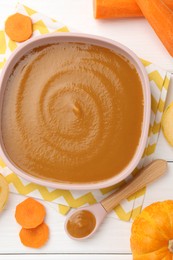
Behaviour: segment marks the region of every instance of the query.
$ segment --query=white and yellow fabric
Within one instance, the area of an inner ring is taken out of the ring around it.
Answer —
[[[71,207],[78,207],[94,203],[101,200],[117,188],[117,185],[109,188],[91,191],[67,191],[43,187],[33,183],[30,183],[16,175],[0,160],[0,171],[6,178],[10,186],[10,191],[12,192],[34,197],[58,204],[59,212],[63,214],[67,213]],[[148,163],[152,160],[152,156],[155,150],[158,138],[160,128],[160,124],[170,79],[170,74],[149,62],[142,60],[148,74],[150,82],[152,97],[152,110],[149,135],[145,151],[143,156],[137,168],[140,168]],[[22,13],[31,17],[33,22],[33,26],[34,32],[32,37],[43,34],[54,32],[65,32],[69,31],[66,26],[23,5],[19,4],[18,3],[16,12]],[[144,189],[130,197],[122,202],[114,211],[115,213],[113,217],[128,221],[139,214],[142,206],[146,189]],[[0,68],[1,70],[12,51],[20,44],[10,40],[3,30],[0,33]]]

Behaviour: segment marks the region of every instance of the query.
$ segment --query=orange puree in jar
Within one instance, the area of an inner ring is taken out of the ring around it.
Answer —
[[[88,183],[100,181],[113,177],[126,167],[134,155],[140,139],[143,117],[143,95],[141,83],[137,72],[133,65],[125,58],[106,48],[87,44],[75,43],[60,43],[45,46],[35,49],[22,58],[15,67],[9,79],[5,92],[2,113],[2,132],[4,145],[7,153],[16,166],[31,175],[54,181],[76,183]]]
[[[89,235],[94,229],[96,225],[96,221],[95,217],[90,211],[84,210],[80,210],[72,215],[69,219],[67,223],[67,228],[68,232],[72,237],[79,238],[85,237]]]

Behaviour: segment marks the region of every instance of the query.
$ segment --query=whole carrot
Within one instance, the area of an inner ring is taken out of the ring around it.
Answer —
[[[139,6],[143,14],[153,28],[156,33],[172,57],[173,55],[173,11],[161,0],[136,0],[136,2]]]
[[[93,0],[94,10],[94,14],[95,18],[99,19],[109,18],[115,18],[134,17],[138,17],[143,16],[143,15],[135,0]],[[173,0],[163,0],[166,5],[173,10]],[[151,2],[153,1],[151,0],[150,0]]]

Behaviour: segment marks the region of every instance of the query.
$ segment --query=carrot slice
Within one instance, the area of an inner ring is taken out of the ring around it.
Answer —
[[[93,0],[94,12],[94,14],[95,18],[99,19],[111,18],[115,18],[134,17],[138,17],[143,16],[143,15],[140,9],[135,0]],[[163,1],[169,8],[173,10],[173,0],[163,0]],[[151,0],[150,0],[151,2],[153,1]]]
[[[27,198],[26,200],[17,205],[15,215],[16,220],[23,228],[27,229],[34,228],[41,224],[43,221],[45,217],[46,213],[44,206],[42,204],[31,198]]]
[[[5,31],[11,40],[18,42],[22,42],[30,38],[33,32],[32,23],[32,21],[30,17],[23,15],[19,13],[15,13],[15,14],[8,17],[5,24]]]
[[[164,45],[170,54],[173,56],[173,11],[161,0],[136,0],[136,1],[144,15]]]
[[[35,248],[39,248],[43,246],[47,241],[49,237],[49,230],[48,226],[44,223],[43,223],[37,227],[32,229],[28,229],[22,228],[19,234],[22,244],[28,247]]]

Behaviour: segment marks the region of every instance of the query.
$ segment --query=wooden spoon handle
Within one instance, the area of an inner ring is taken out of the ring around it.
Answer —
[[[109,212],[115,207],[119,204],[120,201],[126,198],[127,198],[134,193],[139,190],[146,186],[148,184],[152,182],[156,179],[161,176],[166,172],[167,168],[167,162],[163,160],[156,160],[150,164],[146,167],[140,170],[132,180],[125,184],[118,190],[100,202],[106,211]]]

